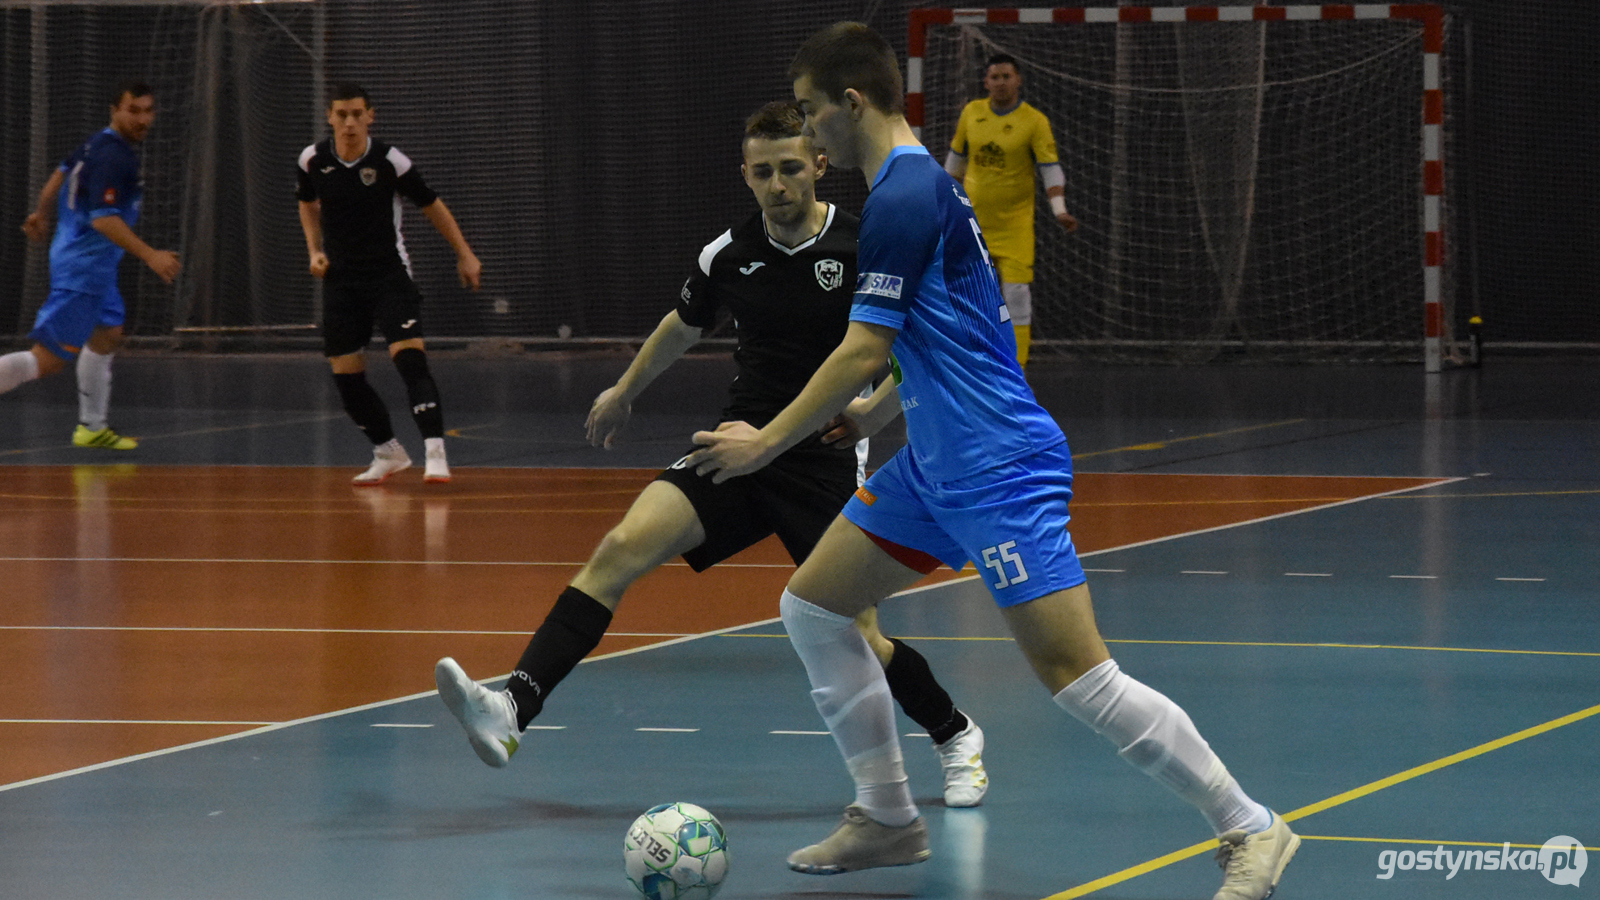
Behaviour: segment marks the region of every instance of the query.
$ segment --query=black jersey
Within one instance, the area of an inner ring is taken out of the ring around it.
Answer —
[[[743,420],[762,428],[797,397],[815,371],[841,342],[847,329],[855,282],[859,219],[830,205],[826,222],[820,234],[792,249],[769,238],[760,212],[705,246],[694,270],[682,288],[677,311],[685,324],[706,329],[715,324],[719,308],[727,308],[734,317],[738,344],[734,354],[738,374],[731,387],[729,404],[723,412],[724,420]],[[855,456],[852,448],[825,448],[814,434],[793,449]]]
[[[390,145],[369,138],[368,150],[356,162],[346,162],[337,156],[332,138],[307,147],[299,157],[297,198],[306,203],[320,200],[324,250],[329,260],[328,279],[377,277],[397,270],[411,272],[401,230],[401,195],[422,208],[435,202],[437,195],[426,185],[408,157]]]

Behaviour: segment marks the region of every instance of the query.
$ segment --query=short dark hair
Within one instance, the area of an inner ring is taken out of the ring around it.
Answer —
[[[815,34],[800,47],[787,73],[791,81],[809,75],[813,84],[835,103],[842,100],[846,90],[855,89],[870,103],[885,113],[903,115],[905,111],[904,84],[895,53],[885,40],[865,24],[854,22],[840,22]]]
[[[329,107],[333,102],[362,99],[367,107],[371,108],[373,104],[365,88],[353,82],[340,82],[335,85],[329,99]]]
[[[130,96],[134,98],[149,96],[153,96],[153,90],[145,80],[138,78],[128,78],[119,82],[115,87],[115,91],[110,100],[110,105],[114,107],[120,106],[123,96]]]
[[[775,101],[762,106],[745,121],[744,134],[745,140],[760,138],[771,140],[783,140],[801,136],[805,118],[797,105],[791,101]]]
[[[1020,67],[1014,57],[1006,53],[996,53],[989,57],[986,62],[984,68],[984,72],[987,73],[988,69],[999,64],[1008,64],[1020,73]]]

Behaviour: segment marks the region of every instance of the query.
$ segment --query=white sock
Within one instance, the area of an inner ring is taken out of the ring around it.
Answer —
[[[445,455],[444,440],[441,436],[436,438],[425,438],[424,442],[425,448],[425,456],[429,456],[436,455],[441,456]]]
[[[812,698],[835,739],[856,786],[856,801],[872,819],[894,828],[910,824],[918,815],[905,774],[890,692],[880,663],[850,618],[831,613],[784,590],[779,608],[791,641],[806,668],[813,689]]]
[[[1057,704],[1116,745],[1120,757],[1147,773],[1193,805],[1206,817],[1217,835],[1241,828],[1253,834],[1271,825],[1270,811],[1244,794],[1227,769],[1198,732],[1188,715],[1171,699],[1121,672],[1114,660],[1107,660],[1074,681],[1054,697]]]
[[[112,364],[113,354],[99,354],[85,346],[79,354],[76,367],[80,408],[79,422],[92,431],[98,431],[107,427],[107,420],[112,381]]]
[[[0,356],[0,394],[6,393],[24,383],[39,378],[38,361],[30,349],[11,353]]]

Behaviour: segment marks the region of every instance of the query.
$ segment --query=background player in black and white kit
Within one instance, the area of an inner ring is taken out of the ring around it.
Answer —
[[[443,440],[444,429],[438,389],[428,368],[420,325],[421,295],[414,283],[401,232],[401,196],[413,201],[456,251],[458,273],[464,287],[479,288],[481,266],[444,202],[426,185],[408,157],[394,147],[369,137],[374,112],[365,89],[344,83],[335,88],[328,111],[334,137],[306,148],[299,157],[297,197],[313,275],[324,280],[324,345],[345,410],[375,446],[372,466],[353,479],[356,485],[376,485],[412,464],[408,454],[395,437],[385,404],[366,380],[364,351],[376,323],[388,343],[390,355],[407,388],[412,412],[425,444],[425,482],[449,482],[450,476]]]
[[[587,421],[590,443],[608,447],[627,422],[633,399],[710,328],[725,307],[735,318],[738,343],[734,356],[738,371],[722,421],[766,422],[792,400],[845,334],[855,284],[858,219],[815,198],[815,185],[827,164],[801,134],[802,116],[792,103],[763,106],[746,124],[743,173],[762,210],[705,247],[675,309],[667,314],[617,383],[597,397]],[[679,554],[698,573],[774,533],[799,565],[860,483],[866,448],[856,443],[898,415],[898,406],[865,399],[755,475],[715,484],[678,461],[646,488],[566,589],[529,643],[504,692],[491,692],[475,684],[451,657],[439,661],[435,674],[442,698],[462,723],[476,752],[488,764],[504,767],[551,690],[598,644],[628,586]],[[875,610],[867,610],[856,622],[883,664],[892,696],[932,736],[944,770],[947,806],[976,806],[987,790],[982,731],[957,709],[916,650],[879,632]]]

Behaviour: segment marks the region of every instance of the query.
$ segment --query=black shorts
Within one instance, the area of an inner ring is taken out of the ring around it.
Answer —
[[[690,501],[706,534],[706,541],[682,556],[695,572],[703,571],[775,533],[797,566],[807,557],[858,486],[854,458],[830,453],[826,459],[786,459],[784,455],[759,471],[714,485],[711,476],[699,476],[680,460],[656,478],[678,487]]]
[[[420,327],[421,295],[414,281],[401,270],[367,279],[341,278],[324,280],[323,330],[325,355],[329,357],[342,356],[363,350],[370,341],[375,323],[389,344],[424,336]]]

